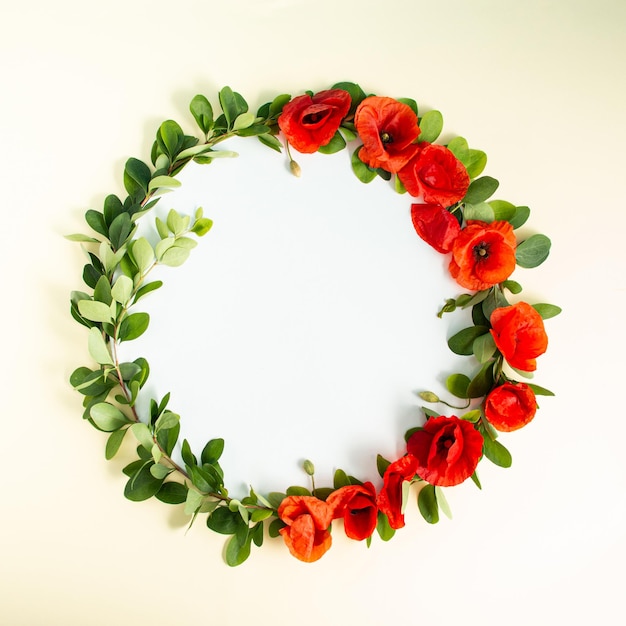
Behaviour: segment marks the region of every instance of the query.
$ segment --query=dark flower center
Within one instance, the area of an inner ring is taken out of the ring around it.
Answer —
[[[391,135],[384,131],[379,135],[383,144],[393,143],[393,139]]]
[[[448,450],[455,442],[455,440],[454,436],[444,436],[442,437],[441,437],[438,443],[438,447],[440,451]]]
[[[490,245],[486,242],[483,241],[473,247],[473,251],[474,257],[477,260],[485,259],[489,258],[489,251]]]

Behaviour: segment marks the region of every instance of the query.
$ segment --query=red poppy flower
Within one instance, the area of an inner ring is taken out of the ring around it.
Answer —
[[[292,555],[305,562],[314,562],[323,556],[331,546],[332,540],[329,529],[332,519],[332,509],[324,502],[312,496],[288,496],[281,503],[278,510],[278,517],[288,525],[279,531],[284,541]]]
[[[383,479],[384,482],[383,487],[379,493],[377,499],[378,508],[387,516],[391,528],[398,529],[404,527],[404,516],[402,512],[402,488],[404,480],[410,480],[415,476],[417,467],[417,460],[410,454],[408,454],[389,465],[386,470]]]
[[[376,527],[378,510],[376,503],[376,490],[372,482],[367,482],[362,485],[351,485],[342,487],[333,492],[326,501],[333,511],[333,519],[343,518],[345,532],[348,537],[359,541],[371,536]]]
[[[417,116],[409,106],[389,97],[370,96],[362,101],[355,112],[355,123],[356,129],[363,143],[359,156],[362,161],[372,168],[382,168],[392,173],[396,173],[408,162],[418,149],[418,145],[414,143],[420,133]]]
[[[446,146],[423,142],[420,146],[416,155],[398,172],[398,176],[410,195],[417,197],[422,196],[425,202],[442,205],[444,207],[448,207],[461,200],[465,195],[470,183],[470,179],[465,167]]]
[[[491,315],[490,322],[492,326],[491,333],[498,349],[511,366],[523,371],[534,371],[536,367],[536,358],[545,352],[548,344],[548,340],[542,318],[532,306],[525,302],[520,302],[510,306],[495,309]]]
[[[517,430],[531,421],[536,414],[537,406],[536,398],[532,389],[525,383],[513,383],[507,382],[492,390],[487,397],[485,403],[485,417],[498,431],[508,432]]]
[[[448,210],[437,204],[412,204],[411,209],[411,215],[413,226],[420,237],[440,253],[446,253],[450,251],[455,240],[461,229],[458,221]]]
[[[440,486],[453,486],[461,483],[473,474],[482,455],[483,443],[483,437],[470,422],[453,417],[435,417],[428,419],[423,428],[412,434],[407,443],[407,451],[417,459],[418,466],[416,473],[424,480],[433,485]]]
[[[451,274],[462,287],[477,291],[486,289],[507,279],[515,269],[516,259],[515,255],[516,241],[512,225],[505,221],[497,221],[490,223],[479,221],[469,221],[466,227],[462,229],[452,245],[452,257],[449,268]]]
[[[319,92],[311,97],[307,94],[296,97],[284,106],[283,110],[278,119],[278,124],[290,145],[300,153],[312,153],[330,142],[350,108],[351,104],[351,98],[347,91],[336,89],[332,89]]]

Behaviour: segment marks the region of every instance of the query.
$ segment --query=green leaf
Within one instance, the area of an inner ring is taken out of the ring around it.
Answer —
[[[418,138],[418,142],[427,142],[432,143],[438,138],[442,131],[443,127],[443,118],[441,113],[436,110],[432,110],[425,113],[421,119],[419,125],[421,132]]]
[[[211,228],[213,224],[212,220],[208,218],[199,218],[194,224],[191,230],[193,233],[200,237],[205,235]]]
[[[150,461],[143,465],[139,471],[130,477],[124,489],[124,494],[127,499],[137,502],[146,500],[155,495],[160,489],[164,479],[155,478],[150,471],[154,462]]]
[[[269,105],[268,111],[269,117],[275,117],[281,113],[284,107],[291,99],[291,94],[281,94],[276,96],[273,100]]]
[[[258,136],[259,141],[270,148],[280,153],[282,152],[282,143],[274,136],[270,134],[262,134]]]
[[[487,362],[482,367],[476,376],[471,381],[467,391],[469,398],[479,398],[485,395],[492,388],[494,380],[493,379],[493,362]]]
[[[130,252],[133,261],[141,273],[144,274],[151,266],[155,260],[154,252],[151,245],[146,238],[142,237],[135,240],[130,248]]]
[[[225,560],[227,564],[232,567],[240,565],[249,557],[251,549],[251,541],[252,537],[248,536],[243,540],[237,536],[234,536],[228,540],[225,550]]]
[[[245,129],[250,127],[254,122],[256,118],[254,114],[250,112],[245,112],[238,115],[234,121],[233,126],[233,130],[237,131]]]
[[[156,189],[163,188],[170,189],[177,188],[181,186],[181,182],[175,178],[170,176],[163,175],[157,176],[151,179],[147,190],[152,191]]]
[[[418,108],[417,103],[414,99],[405,97],[401,97],[396,99],[397,101],[407,105],[413,112],[417,117],[418,114]]]
[[[470,161],[470,152],[468,144],[466,140],[462,137],[454,137],[447,145],[448,149],[450,150],[461,163],[467,167]]]
[[[334,489],[338,489],[342,487],[350,485],[349,479],[346,473],[342,469],[337,469],[334,474],[333,483]]]
[[[555,305],[544,303],[538,303],[531,306],[540,314],[541,318],[545,320],[554,317],[558,315],[562,312],[561,308]]]
[[[377,524],[376,529],[381,539],[386,542],[390,540],[394,536],[396,531],[392,529],[389,523],[387,516],[383,513],[379,511],[377,520]]]
[[[85,212],[85,219],[88,225],[96,232],[108,238],[108,227],[105,221],[103,214],[97,211],[91,209]]]
[[[474,179],[481,174],[485,167],[487,162],[487,155],[482,151],[473,149],[469,149],[469,155],[466,163],[464,163],[470,179]]]
[[[159,260],[164,265],[172,267],[177,267],[183,264],[189,258],[189,249],[176,245],[171,245],[162,255]]]
[[[351,158],[351,162],[352,170],[360,181],[367,184],[376,178],[377,175],[376,170],[369,167],[358,157],[362,146],[354,151]]]
[[[211,104],[204,95],[195,95],[190,104],[190,110],[195,120],[199,127],[205,135],[209,133],[213,125],[213,110]]]
[[[110,305],[103,302],[82,299],[77,302],[77,307],[80,315],[89,320],[94,322],[107,323],[113,323],[113,317]]]
[[[98,428],[106,432],[111,432],[117,430],[131,421],[116,407],[109,403],[105,402],[101,402],[92,406],[89,413],[91,418]]]
[[[174,162],[178,153],[182,146],[184,137],[184,133],[178,123],[173,120],[166,120],[161,125],[157,133],[157,141],[159,146],[170,159],[171,162]]]
[[[492,358],[496,351],[496,345],[491,333],[486,333],[475,340],[472,347],[474,355],[481,364],[485,363]]]
[[[427,484],[421,488],[418,495],[418,508],[423,517],[428,523],[433,524],[437,523],[439,520],[439,509],[435,493],[435,486]]]
[[[109,229],[109,239],[114,250],[120,249],[132,232],[133,226],[131,219],[128,213],[122,213],[114,219]]]
[[[506,201],[500,200],[493,200],[489,202],[489,203],[494,213],[494,219],[500,221],[508,221],[513,218],[516,212],[516,207],[511,203]]]
[[[209,529],[221,534],[235,534],[237,530],[244,522],[238,512],[231,511],[227,506],[219,506],[207,519],[207,525]]]
[[[378,472],[381,477],[384,477],[385,472],[391,463],[386,459],[379,454],[378,453],[376,460],[377,468]]]
[[[152,291],[159,289],[163,285],[162,281],[159,280],[148,283],[143,286],[137,291],[135,296],[133,300],[133,305],[142,297],[146,295]]]
[[[460,417],[460,419],[474,423],[478,422],[482,415],[481,410],[475,409],[467,412]]]
[[[517,294],[521,293],[522,289],[522,287],[518,282],[511,280],[506,280],[501,283],[503,287],[507,289],[513,294]]]
[[[462,355],[469,355],[473,354],[473,344],[476,339],[488,332],[488,328],[484,326],[471,326],[458,332],[448,340],[448,346],[455,354]]]
[[[127,304],[131,297],[133,289],[133,281],[128,277],[124,275],[120,275],[116,280],[111,290],[111,295],[113,299],[123,305]]]
[[[247,105],[241,96],[233,91],[230,87],[226,86],[219,93],[219,101],[227,123],[228,128],[231,128],[237,117],[248,110]]]
[[[495,217],[493,210],[489,204],[485,202],[481,202],[477,204],[466,203],[463,211],[463,215],[466,220],[477,220],[489,223],[493,222]]]
[[[533,391],[536,395],[545,396],[554,396],[555,394],[551,391],[545,388],[539,386],[535,384],[527,383],[528,385]]]
[[[538,266],[545,261],[549,254],[551,245],[550,239],[544,235],[540,234],[535,234],[517,246],[516,253],[516,260],[518,265],[525,268],[533,268]]]
[[[181,504],[186,501],[188,489],[185,485],[173,481],[163,483],[155,495],[159,501],[169,504]]]
[[[100,240],[83,234],[77,233],[66,235],[65,234],[64,238],[70,241],[76,242],[89,243],[100,243]]]
[[[463,398],[464,399],[468,397],[467,393],[467,389],[470,383],[470,378],[463,374],[457,373],[449,376],[446,381],[446,387],[450,393],[459,398]]]
[[[494,178],[487,176],[483,176],[472,181],[465,196],[464,201],[465,203],[474,204],[478,204],[485,201],[495,192],[499,185],[499,182]]]
[[[151,450],[154,443],[151,432],[146,424],[139,422],[132,425],[130,429],[137,440],[141,444],[143,448],[149,451]]]
[[[223,453],[224,447],[224,439],[218,438],[209,441],[205,446],[201,454],[201,464],[213,464],[217,462]]]
[[[108,438],[105,449],[105,458],[110,461],[116,455],[120,448],[125,436],[128,429],[120,429],[112,432]]]
[[[105,365],[114,365],[107,343],[104,338],[101,331],[98,328],[94,327],[89,330],[88,341],[88,350],[90,355],[98,364]]]
[[[138,159],[130,157],[126,162],[124,172],[124,187],[130,196],[145,196],[148,191],[148,187],[151,177],[151,173],[149,167],[143,162]]]
[[[530,215],[530,211],[529,207],[525,206],[516,207],[515,214],[513,217],[508,220],[515,230],[525,224],[528,219]]]
[[[337,131],[328,144],[319,147],[318,152],[325,154],[331,154],[336,153],[340,151],[346,147],[346,142],[342,135]]]
[[[512,459],[510,452],[499,442],[490,438],[489,436],[485,436],[483,450],[486,457],[496,465],[505,468],[511,467]]]
[[[142,312],[127,315],[122,321],[119,327],[118,335],[118,339],[120,342],[133,340],[141,336],[147,329],[149,325],[149,314]]]
[[[444,514],[448,519],[452,519],[452,513],[442,488],[438,486],[435,486],[435,494],[437,503],[439,507]]]
[[[350,95],[351,101],[351,106],[349,112],[352,115],[358,106],[366,97],[366,95],[362,88],[357,84],[349,81],[343,81],[334,84],[331,89],[341,89],[345,91]]]

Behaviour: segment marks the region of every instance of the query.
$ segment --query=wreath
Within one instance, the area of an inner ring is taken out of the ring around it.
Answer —
[[[522,291],[521,285],[510,278],[516,266],[533,269],[549,255],[550,239],[539,233],[519,240],[515,232],[529,218],[530,208],[491,198],[498,186],[496,178],[481,176],[487,157],[459,136],[437,144],[443,125],[442,114],[434,109],[420,114],[414,99],[367,95],[357,84],[343,81],[322,92],[278,96],[252,113],[242,95],[225,86],[219,93],[219,116],[205,96],[196,95],[189,108],[203,136],[188,136],[174,120],[164,121],[157,130],[149,164],[132,157],[126,162],[123,177],[127,197],[107,196],[101,211],[87,209],[84,219],[97,236],[74,234],[67,238],[81,242],[88,258],[81,277],[90,290],[71,292],[71,315],[87,329],[88,352],[97,366],[77,368],[70,376],[71,385],[83,396],[83,418],[108,435],[104,456],[113,459],[129,432],[137,441],[136,456],[123,470],[128,478],[123,495],[135,502],[154,497],[167,504],[183,505],[192,522],[202,513],[209,529],[228,536],[224,560],[233,567],[249,557],[252,543],[260,547],[266,535],[282,538],[292,555],[305,562],[317,561],[331,546],[333,520],[341,519],[346,536],[369,545],[375,532],[385,542],[404,526],[404,512],[410,484],[418,484],[417,508],[428,523],[437,523],[440,512],[451,517],[443,489],[471,479],[480,489],[477,467],[483,457],[501,467],[511,466],[511,455],[498,439],[498,433],[513,431],[531,422],[537,410],[537,395],[554,395],[550,391],[529,382],[548,343],[543,321],[561,312],[557,306],[508,300]],[[449,272],[465,292],[444,302],[438,316],[460,309],[471,309],[471,325],[448,338],[451,352],[473,358],[473,376],[455,372],[446,378],[446,390],[465,404],[456,408],[428,390],[417,394],[426,404],[445,405],[447,416],[423,406],[424,420],[406,432],[403,456],[390,460],[376,456],[381,486],[336,469],[332,487],[316,486],[312,461],[302,464],[310,486],[289,486],[284,492],[256,493],[252,487],[243,499],[230,497],[219,461],[225,445],[222,438],[211,439],[196,456],[187,440],[179,441],[180,416],[169,408],[170,395],[147,399],[145,416],[136,407],[151,370],[145,358],[121,361],[119,344],[137,339],[149,328],[149,314],[135,310],[139,301],[164,284],[151,276],[158,266],[180,266],[213,224],[199,208],[192,217],[171,210],[165,219],[154,218],[158,241],[155,245],[136,233],[137,222],[153,208],[162,194],[180,185],[176,177],[189,162],[208,164],[232,152],[220,150],[217,144],[234,137],[254,137],[280,154],[285,148],[292,174],[301,175],[291,152],[332,154],[350,147],[352,171],[365,184],[381,177],[396,192],[411,195],[410,218],[418,237],[449,258]]]

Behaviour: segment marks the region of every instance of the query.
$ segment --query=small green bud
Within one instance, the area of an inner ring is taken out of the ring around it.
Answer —
[[[305,460],[303,463],[303,468],[306,473],[310,476],[313,476],[315,472],[314,464],[309,460]]]
[[[418,395],[421,399],[427,402],[431,403],[435,403],[440,401],[439,397],[437,395],[432,392],[428,391],[423,391],[425,392],[419,392]]]
[[[296,161],[292,160],[290,162],[290,170],[293,175],[297,177],[301,177],[301,169],[299,165]]]

